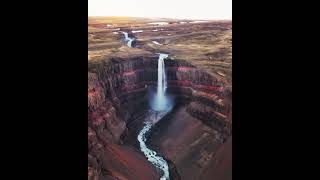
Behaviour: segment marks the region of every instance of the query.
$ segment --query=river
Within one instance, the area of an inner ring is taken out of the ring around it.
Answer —
[[[166,93],[167,83],[164,59],[168,57],[169,54],[159,53],[158,66],[158,70],[157,93],[153,98],[151,104],[153,110],[150,110],[148,115],[144,122],[144,126],[140,131],[137,137],[140,147],[140,149],[144,154],[148,161],[152,163],[154,166],[162,171],[162,175],[159,180],[170,180],[169,173],[169,167],[167,162],[164,158],[160,156],[146,145],[147,138],[146,135],[155,124],[166,114],[170,111],[170,104],[165,94]],[[128,32],[122,32],[125,36],[125,41],[128,47],[132,47],[132,42],[136,39],[128,37]]]

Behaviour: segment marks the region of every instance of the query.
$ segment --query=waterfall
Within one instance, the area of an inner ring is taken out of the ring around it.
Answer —
[[[168,57],[168,54],[160,53],[158,61],[158,74],[157,89],[156,94],[153,94],[151,101],[151,106],[153,110],[150,110],[150,115],[147,115],[144,123],[144,127],[140,131],[137,138],[140,146],[140,149],[151,163],[156,167],[162,171],[162,176],[161,174],[160,180],[170,180],[169,171],[169,166],[166,160],[151,149],[148,148],[146,144],[147,139],[146,135],[156,123],[160,120],[171,110],[172,106],[170,99],[166,96],[167,82],[164,59]]]
[[[125,38],[125,42],[127,42],[127,46],[130,47],[132,47],[132,42],[136,39],[132,38],[129,37],[127,32],[121,32],[124,34]]]
[[[166,98],[165,94],[167,87],[167,81],[166,77],[165,68],[164,59],[168,57],[168,54],[159,53],[158,66],[158,75],[157,88],[157,92],[152,106],[154,106],[151,108],[157,111],[162,111],[167,110],[169,106],[167,96]]]
[[[164,99],[165,89],[166,91],[167,86],[166,75],[165,71],[164,58],[166,58],[169,56],[166,54],[161,54],[159,55],[158,64],[158,74],[157,91],[157,96],[162,99]]]

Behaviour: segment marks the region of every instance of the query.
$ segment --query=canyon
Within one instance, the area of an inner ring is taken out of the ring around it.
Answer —
[[[191,59],[183,59],[182,52],[174,53],[175,49],[162,49],[158,51],[145,46],[146,41],[130,33],[126,35],[126,39],[131,38],[135,41],[123,41],[122,33],[116,34],[108,30],[106,38],[116,37],[111,44],[103,42],[89,47],[88,80],[88,180],[158,180],[162,177],[173,180],[209,179],[226,180],[232,178],[232,88],[230,80],[211,71]],[[166,82],[165,90],[172,101],[172,109],[157,118],[154,126],[146,126],[145,122],[153,116],[150,98],[157,89],[159,82],[159,52],[166,52],[170,55],[163,57],[163,64]],[[167,164],[169,173],[165,176],[163,171],[152,164],[141,150],[141,145],[148,146],[153,154],[162,158]],[[102,52],[98,47],[103,44],[103,47],[110,46],[109,50],[114,48],[114,52],[110,54],[108,50]],[[89,30],[89,39],[91,34],[100,36],[104,31],[93,31]],[[125,32],[128,27],[119,26],[121,31]],[[157,40],[165,45],[165,39]],[[125,43],[118,47],[117,43]],[[149,128],[142,133],[144,127]],[[144,34],[144,31],[136,34]],[[146,26],[150,25],[147,20]],[[227,71],[223,72],[228,75]]]

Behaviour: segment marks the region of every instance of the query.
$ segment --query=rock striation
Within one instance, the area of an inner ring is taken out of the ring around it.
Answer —
[[[88,179],[134,179],[145,180],[159,179],[159,175],[153,166],[147,161],[143,155],[131,146],[123,144],[123,137],[128,134],[127,125],[147,109],[148,109],[148,89],[152,88],[156,85],[157,79],[157,62],[158,56],[143,56],[145,57],[115,58],[89,65],[88,80]],[[231,107],[225,99],[230,96],[231,88],[226,88],[224,82],[215,78],[208,73],[197,68],[188,62],[180,60],[175,60],[167,59],[165,62],[167,72],[168,88],[168,92],[176,97],[175,101],[189,101],[187,112],[192,116],[202,121],[210,127],[222,133],[226,137],[231,136],[231,129],[232,121],[230,117]]]

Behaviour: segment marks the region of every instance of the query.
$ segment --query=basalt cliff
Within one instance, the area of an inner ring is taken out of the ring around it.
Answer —
[[[213,179],[231,179],[231,165],[232,123],[231,88],[223,81],[186,61],[167,58],[165,62],[168,84],[168,93],[174,96],[177,107],[168,115],[164,119],[151,133],[150,144],[160,152],[166,158],[170,161],[171,179],[193,179],[208,179],[217,177]],[[135,121],[141,117],[149,107],[148,100],[148,91],[154,87],[157,81],[157,54],[147,56],[135,56],[127,58],[113,58],[89,64],[88,81],[88,179],[93,180],[117,180],[159,180],[160,176],[158,170],[153,167],[131,141],[134,141],[135,137],[128,137],[136,134],[134,127]],[[188,175],[193,168],[195,176]],[[206,143],[212,143],[212,147],[202,145]],[[185,163],[189,161],[189,168]],[[176,140],[174,142],[168,139]]]

